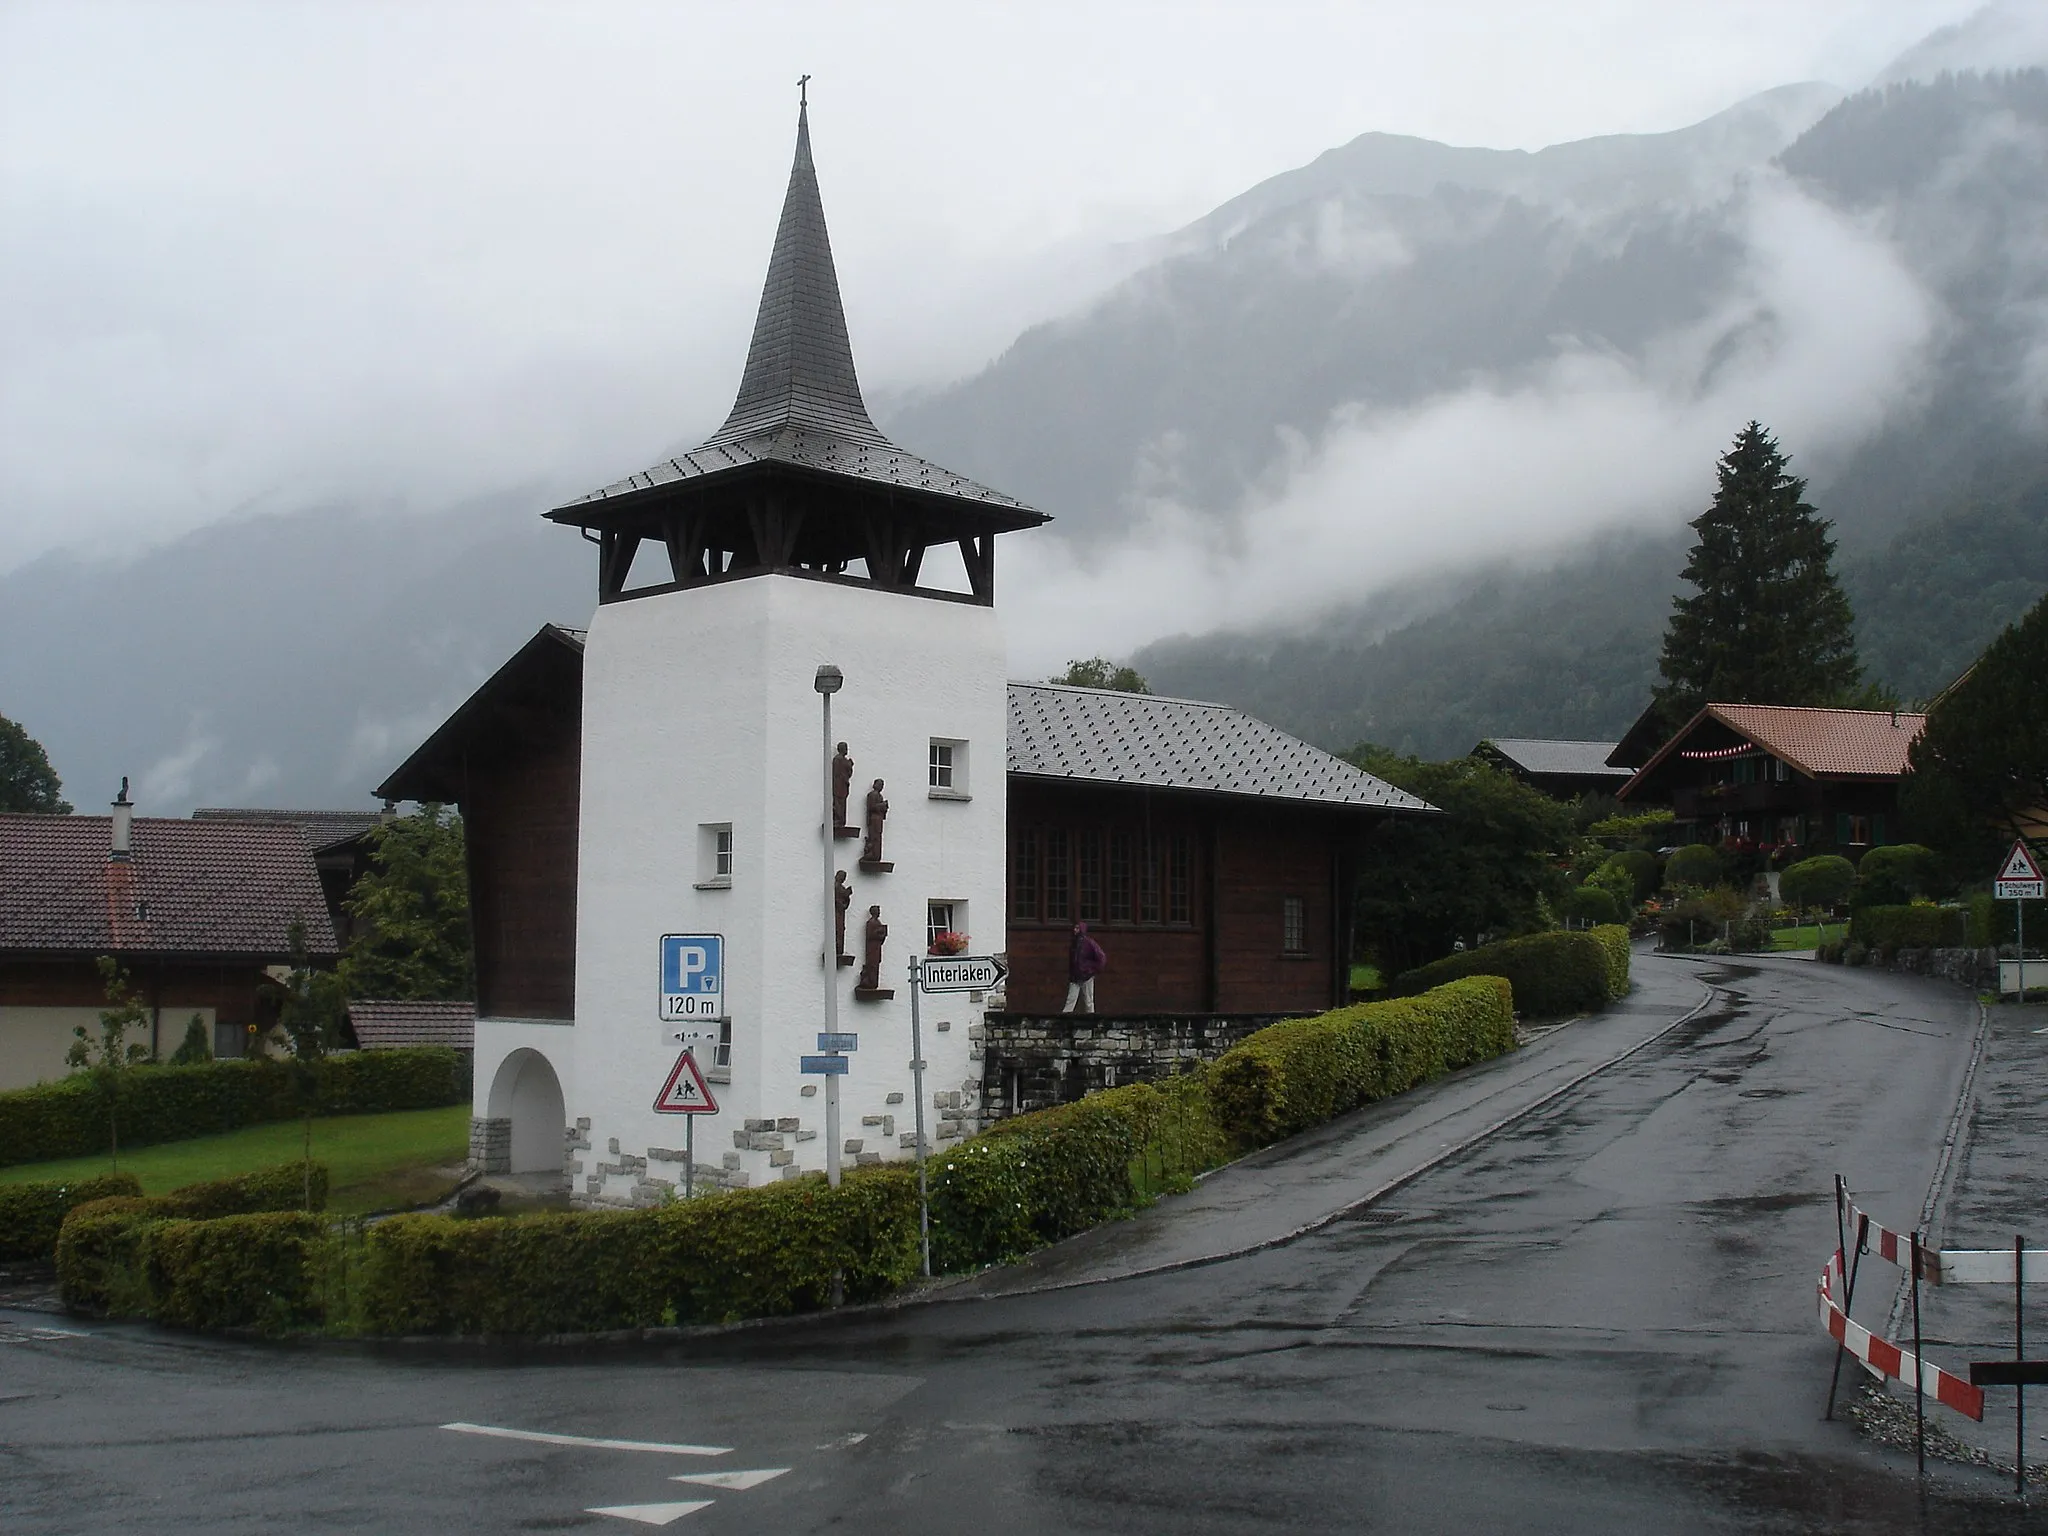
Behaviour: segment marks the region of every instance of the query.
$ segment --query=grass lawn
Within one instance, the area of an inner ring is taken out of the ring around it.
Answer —
[[[1787,927],[1774,930],[1771,936],[1771,949],[1775,951],[1816,949],[1822,944],[1840,941],[1845,938],[1848,924],[1844,923]]]
[[[1351,991],[1355,995],[1378,991],[1382,985],[1381,977],[1376,967],[1370,964],[1355,964],[1351,967],[1350,980]]]
[[[330,1210],[347,1215],[434,1200],[451,1189],[467,1156],[470,1108],[460,1104],[438,1109],[321,1118],[312,1121],[312,1156],[330,1169]],[[121,1153],[120,1168],[138,1177],[147,1193],[162,1193],[191,1183],[224,1178],[300,1159],[305,1142],[302,1121],[265,1123],[224,1134],[150,1146]],[[0,1167],[0,1184],[77,1178],[111,1171],[109,1159],[101,1156]]]

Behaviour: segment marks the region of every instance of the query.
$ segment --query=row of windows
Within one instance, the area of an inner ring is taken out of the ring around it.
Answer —
[[[1156,837],[1140,831],[1033,827],[1018,831],[1012,849],[1012,914],[1013,920],[1059,922],[1075,920],[1190,925],[1192,842],[1185,832]]]

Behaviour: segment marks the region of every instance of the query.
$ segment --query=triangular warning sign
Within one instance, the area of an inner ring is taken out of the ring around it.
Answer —
[[[678,1114],[717,1113],[717,1105],[691,1051],[686,1049],[679,1056],[653,1106],[656,1112]]]
[[[2002,881],[2027,880],[2037,881],[2043,878],[2041,868],[2024,841],[2016,841],[2002,869],[1995,878]]]

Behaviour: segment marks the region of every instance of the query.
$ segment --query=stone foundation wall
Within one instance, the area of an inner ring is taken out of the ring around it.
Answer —
[[[1125,1083],[1154,1081],[1181,1071],[1186,1063],[1213,1060],[1259,1029],[1302,1013],[1241,1014],[1029,1015],[990,1013],[983,1018],[981,1111],[989,1121],[1077,1100],[1092,1091]]]
[[[510,1169],[512,1121],[508,1118],[473,1117],[470,1124],[468,1169],[486,1175],[508,1173]]]
[[[1868,951],[1863,962],[1866,966],[1944,979],[1978,990],[1996,990],[1998,985],[1998,950],[1991,948],[1901,948],[1886,959],[1879,950]]]

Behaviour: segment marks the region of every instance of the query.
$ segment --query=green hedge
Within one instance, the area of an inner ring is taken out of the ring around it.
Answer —
[[[1623,925],[1602,925],[1591,929],[1590,936],[1601,945],[1606,963],[1609,1000],[1617,1000],[1627,995],[1631,987],[1630,970],[1632,954],[1629,929]]]
[[[1508,982],[1488,974],[1453,982],[1421,996],[1362,1004],[1312,1018],[1285,1021],[1259,1031],[1217,1060],[1209,1071],[1219,1124],[1240,1144],[1253,1147],[1290,1135],[1355,1107],[1403,1091],[1443,1072],[1505,1052],[1513,1046],[1513,997]]]
[[[818,1175],[637,1211],[568,1212],[471,1220],[422,1213],[333,1230],[308,1215],[189,1220],[229,1200],[194,1189],[155,1199],[105,1199],[74,1209],[58,1236],[59,1289],[70,1306],[194,1327],[402,1335],[535,1336],[715,1322],[817,1310],[838,1293],[850,1302],[884,1297],[920,1270],[915,1169],[896,1163],[850,1170],[836,1191]],[[1458,981],[1422,996],[1365,1004],[1263,1029],[1205,1068],[1012,1119],[929,1160],[934,1270],[951,1273],[1006,1261],[1142,1204],[1155,1189],[1183,1187],[1191,1174],[1332,1115],[1513,1047],[1512,995],[1506,981],[1490,976]],[[296,1206],[303,1176],[297,1166],[242,1181]]]
[[[152,1315],[153,1281],[145,1274],[143,1241],[148,1232],[169,1221],[198,1221],[209,1225],[222,1219],[260,1213],[299,1212],[305,1204],[309,1181],[313,1211],[324,1210],[330,1180],[325,1165],[293,1162],[230,1179],[193,1184],[160,1196],[114,1195],[79,1204],[63,1219],[54,1245],[60,1293],[67,1305],[80,1309],[127,1315]]]
[[[1971,912],[1966,908],[1925,905],[1883,905],[1858,908],[1852,912],[1847,941],[1891,953],[1902,948],[1961,948],[1970,946]]]
[[[68,1212],[83,1204],[117,1196],[141,1196],[141,1184],[131,1175],[118,1173],[69,1182],[52,1181],[0,1187],[0,1260],[47,1259],[53,1255],[59,1231]]]
[[[1598,1010],[1610,999],[1610,964],[1606,947],[1589,932],[1546,932],[1505,940],[1451,955],[1397,977],[1394,990],[1409,995],[1467,976],[1494,975],[1509,980],[1516,1005],[1527,1018],[1555,1017]]]
[[[121,1146],[141,1146],[231,1131],[247,1125],[295,1118],[303,1112],[296,1072],[289,1063],[260,1059],[220,1061],[190,1066],[144,1066],[122,1075],[118,1112]],[[460,1054],[443,1046],[349,1053],[321,1062],[315,1108],[319,1114],[367,1113],[439,1107],[468,1099]],[[0,1166],[93,1155],[108,1146],[108,1102],[94,1079],[80,1075],[0,1093]]]

